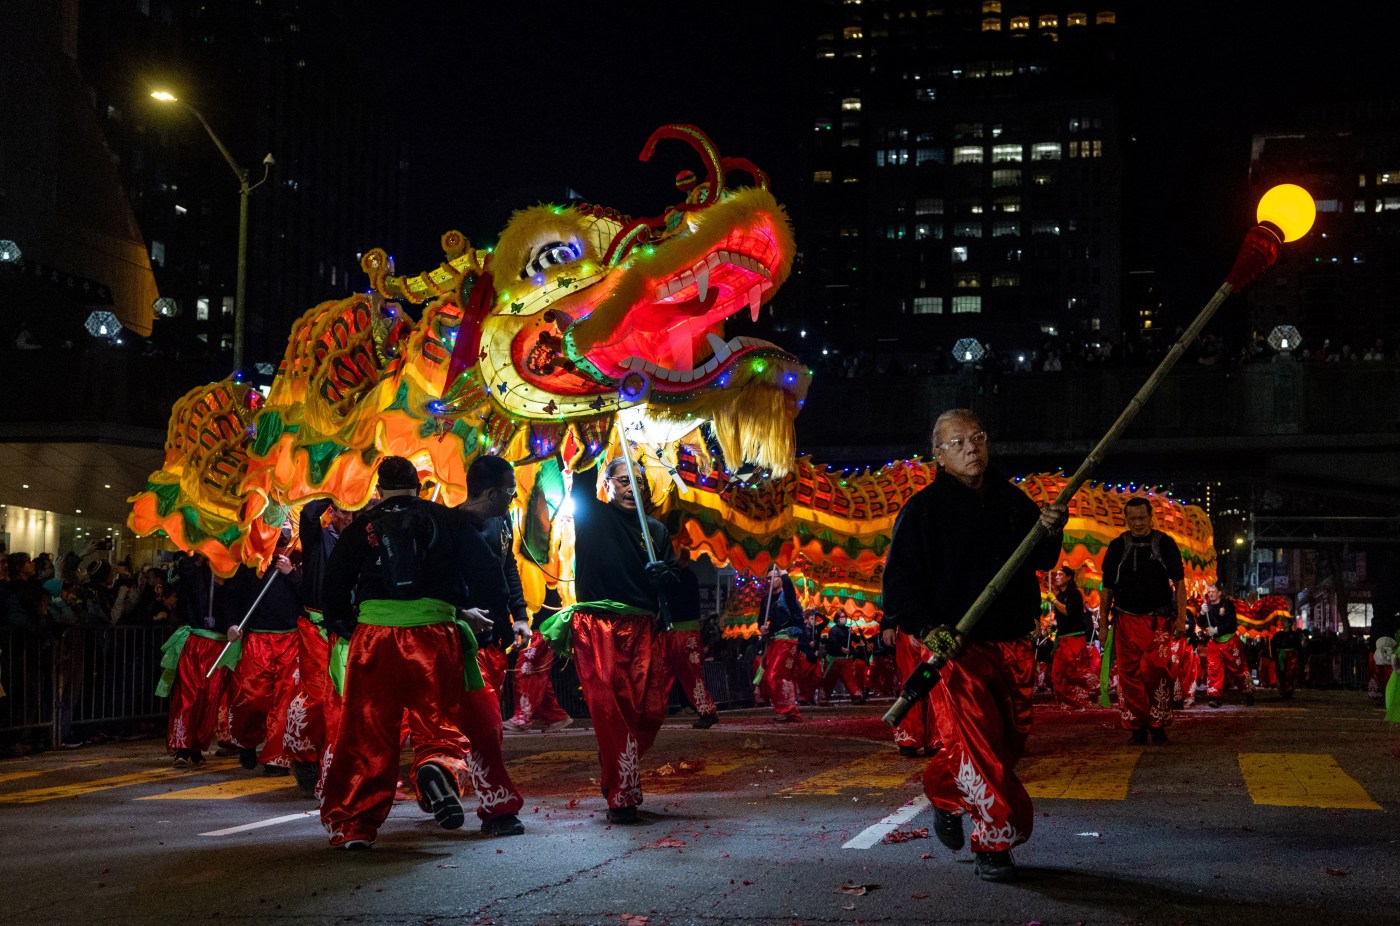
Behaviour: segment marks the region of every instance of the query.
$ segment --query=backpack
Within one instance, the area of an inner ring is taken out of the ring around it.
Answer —
[[[386,597],[397,600],[410,600],[425,597],[428,557],[438,538],[438,526],[427,505],[410,504],[405,506],[379,506],[368,515],[368,527],[377,541],[378,557],[375,563]]]
[[[1121,583],[1121,575],[1123,567],[1129,558],[1128,554],[1133,546],[1144,546],[1133,539],[1130,531],[1125,531],[1119,535],[1124,544],[1123,554],[1118,562],[1115,577],[1115,587]],[[1161,533],[1154,528],[1150,534],[1150,560],[1154,561],[1166,571],[1166,565],[1161,555],[1160,546]]]

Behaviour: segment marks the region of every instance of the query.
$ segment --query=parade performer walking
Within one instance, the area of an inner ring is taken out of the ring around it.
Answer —
[[[522,804],[501,759],[499,708],[492,731],[489,713],[483,714],[468,698],[468,691],[487,691],[475,661],[475,635],[457,612],[471,605],[470,582],[491,583],[496,562],[477,531],[460,514],[417,497],[420,485],[414,464],[401,457],[385,457],[377,470],[382,503],[357,517],[346,529],[331,555],[324,584],[325,626],[349,640],[340,726],[327,761],[320,816],[334,847],[369,849],[393,804],[399,768],[401,722],[407,713],[414,749],[412,782],[420,804],[445,829],[459,828],[466,819],[459,796],[467,774],[467,737],[472,737],[472,774],[484,830],[490,834],[522,832],[517,814]]]
[[[1051,685],[1057,701],[1072,710],[1082,710],[1092,705],[1097,685],[1097,678],[1091,673],[1088,640],[1093,631],[1093,618],[1085,606],[1083,597],[1074,580],[1074,570],[1067,565],[1061,565],[1050,574],[1054,596],[1051,605],[1055,618],[1056,634],[1056,647],[1051,667]]]
[[[1199,624],[1209,639],[1207,646],[1207,696],[1209,707],[1219,708],[1226,683],[1236,685],[1244,694],[1245,705],[1254,705],[1254,685],[1245,655],[1242,638],[1238,635],[1238,619],[1234,604],[1227,598],[1222,598],[1218,583],[1213,582],[1206,586],[1205,597],[1200,609]]]
[[[281,532],[268,574],[260,578],[251,567],[243,566],[222,586],[225,616],[231,622],[226,635],[231,642],[241,641],[241,652],[233,672],[229,711],[230,741],[238,748],[240,766],[251,771],[261,761],[266,775],[288,775],[292,760],[284,748],[287,709],[297,685],[298,620],[302,610],[299,567],[292,561],[293,535],[289,524]]]
[[[689,551],[683,549],[678,556],[678,582],[672,599],[671,628],[663,633],[667,667],[698,716],[692,727],[706,730],[718,722],[717,707],[705,683],[703,673],[704,656],[701,640],[698,578],[690,564]]]
[[[763,623],[760,628],[765,644],[762,666],[763,682],[767,687],[771,704],[780,719],[786,722],[797,722],[802,720],[798,702],[797,671],[800,658],[799,647],[803,619],[802,612],[792,581],[785,571],[774,564],[767,575],[767,593],[765,597]]]
[[[558,732],[572,725],[573,719],[559,704],[555,692],[552,677],[554,654],[549,644],[538,630],[533,630],[525,648],[519,651],[512,673],[514,685],[515,709],[512,717],[504,722],[504,732],[509,733],[526,733],[536,724],[546,733]]]
[[[852,649],[852,633],[848,625],[845,613],[838,611],[834,616],[832,625],[828,629],[825,640],[826,664],[822,685],[824,699],[829,702],[837,681],[843,684],[853,704],[859,704],[864,702],[862,685],[857,681]]]
[[[210,671],[227,645],[227,635],[205,627],[205,617],[197,608],[186,606],[178,596],[175,607],[167,611],[179,624],[162,648],[162,674],[155,691],[156,696],[170,698],[167,732],[167,746],[177,768],[190,768],[205,762],[203,753],[210,747],[230,677],[229,668],[223,667]],[[207,587],[208,567],[202,556],[195,554],[188,557],[190,570],[197,578],[183,583],[175,595],[194,597],[193,585],[202,572]]]
[[[492,553],[502,573],[506,595],[493,602],[478,600],[477,604],[488,612],[492,623],[491,630],[479,639],[478,663],[488,684],[497,691],[503,687],[508,666],[506,651],[511,645],[522,649],[530,637],[528,614],[514,549],[514,534],[509,511],[517,492],[514,470],[510,463],[498,456],[483,454],[473,461],[467,472],[468,499],[459,509],[481,536]]]
[[[642,508],[649,489],[644,469],[631,473],[629,460],[618,456],[602,470],[606,505],[589,505],[577,519],[576,588],[578,603],[568,619],[580,685],[594,723],[608,823],[629,825],[645,822],[636,809],[643,801],[639,762],[650,748],[664,720],[670,683],[663,637],[665,604],[660,597],[674,580],[677,561],[669,531],[658,521],[645,515]]]
[[[352,520],[352,514],[336,506],[328,499],[318,499],[304,505],[299,516],[299,534],[302,550],[300,589],[303,609],[297,623],[297,674],[295,690],[285,711],[286,723],[282,745],[292,764],[292,771],[298,786],[304,793],[313,794],[318,784],[330,734],[335,731],[339,716],[339,696],[333,685],[330,670],[331,643],[328,632],[322,625],[324,577],[330,556],[341,534]]]
[[[1146,498],[1132,497],[1124,504],[1124,516],[1129,529],[1109,543],[1103,565],[1103,591],[1098,630],[1100,639],[1106,639],[1106,627],[1111,615],[1115,630],[1113,659],[1118,672],[1120,716],[1133,744],[1164,743],[1167,739],[1166,729],[1171,723],[1172,682],[1169,674],[1171,637],[1186,632],[1186,596],[1183,564],[1178,546],[1168,535],[1154,529],[1152,507]]]
[[[1010,850],[1028,839],[1033,829],[1033,805],[1015,770],[1032,725],[1030,692],[1034,657],[1030,636],[1037,626],[1041,597],[1036,571],[1052,568],[1059,556],[1065,512],[1059,508],[1041,509],[991,465],[987,435],[974,411],[954,408],[938,416],[932,436],[932,451],[939,472],[933,483],[910,498],[896,521],[884,577],[882,605],[901,631],[926,641],[948,658],[930,695],[943,748],[932,757],[924,774],[924,790],[935,808],[934,833],[945,846],[955,851],[964,845],[963,814],[972,822],[971,841],[977,877],[1001,883],[1016,878]],[[944,625],[948,615],[965,613],[1039,519],[1047,534],[964,639]]]

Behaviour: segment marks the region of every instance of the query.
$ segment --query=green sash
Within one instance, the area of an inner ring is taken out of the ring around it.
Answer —
[[[447,602],[431,598],[409,600],[375,599],[360,603],[358,620],[361,624],[402,628],[420,627],[444,623],[454,623],[459,632],[464,664],[464,683],[467,691],[481,690],[484,685],[476,657],[479,648],[473,631],[467,623],[457,619],[456,608]],[[341,669],[341,691],[345,685],[347,670]]]
[[[1104,708],[1111,707],[1110,688],[1110,683],[1114,646],[1114,627],[1110,623],[1105,635],[1105,643],[1102,652],[1100,679],[1099,705]]]
[[[177,674],[179,657],[190,635],[194,635],[220,642],[226,642],[227,636],[203,629],[182,625],[178,626],[162,647],[161,674],[154,692],[155,697],[168,698]],[[219,664],[224,665],[230,664],[230,655],[232,664],[236,664],[241,647],[234,646]]]
[[[596,601],[582,602],[563,608],[545,620],[539,627],[539,631],[552,650],[566,660],[572,657],[572,632],[571,619],[574,612],[599,610],[615,612],[626,615],[649,615],[655,612],[610,600],[598,600]]]
[[[1216,636],[1213,641],[1219,644],[1223,644],[1227,642],[1236,635],[1233,633],[1229,633]]]
[[[675,622],[671,625],[670,629],[674,631],[681,631],[685,632],[692,631],[700,631],[700,622],[698,619],[691,621]]]
[[[1397,671],[1397,667],[1393,667],[1391,676],[1387,684],[1384,697],[1384,702],[1386,707],[1385,720],[1391,723],[1400,723],[1400,671]]]

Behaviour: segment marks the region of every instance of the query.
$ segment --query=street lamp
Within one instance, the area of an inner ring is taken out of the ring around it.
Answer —
[[[264,173],[262,179],[250,185],[248,181],[248,172],[239,165],[204,117],[196,108],[165,90],[156,90],[151,93],[152,98],[163,103],[175,103],[184,108],[198,120],[238,179],[240,190],[239,235],[235,290],[233,364],[235,374],[241,370],[243,364],[246,316],[245,306],[248,205],[249,192],[268,180],[270,168],[275,162],[270,152],[263,159]]]

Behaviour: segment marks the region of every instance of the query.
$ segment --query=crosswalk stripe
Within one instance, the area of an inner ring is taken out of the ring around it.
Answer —
[[[0,794],[0,804],[30,804],[65,798],[77,797],[96,792],[137,784],[154,782],[189,774],[184,770],[161,768],[71,784]]]
[[[1100,752],[1069,754],[1039,757],[1024,764],[1018,772],[1031,798],[1063,798],[1093,800],[1126,800],[1129,784],[1142,751],[1113,749]]]
[[[1378,810],[1382,809],[1367,793],[1364,788],[1341,769],[1333,756],[1325,754],[1265,753],[1239,753],[1239,765],[1254,804],[1278,806]]]
[[[315,810],[309,810],[296,814],[286,815],[224,829],[197,834],[203,836],[221,836],[230,835],[293,821],[303,820],[319,813]]]
[[[260,777],[229,780],[199,787],[172,791],[162,794],[148,795],[136,800],[225,800],[275,791],[295,791],[294,787],[287,778],[264,778]]]
[[[922,765],[915,763],[916,769],[903,757],[891,750],[872,754],[825,770],[778,792],[780,796],[801,795],[834,796],[844,792],[859,791],[866,793],[899,789],[922,771]]]
[[[920,794],[894,813],[889,815],[877,823],[869,827],[843,845],[842,849],[868,849],[882,840],[886,835],[894,830],[900,825],[912,819],[932,804],[925,794]]]

